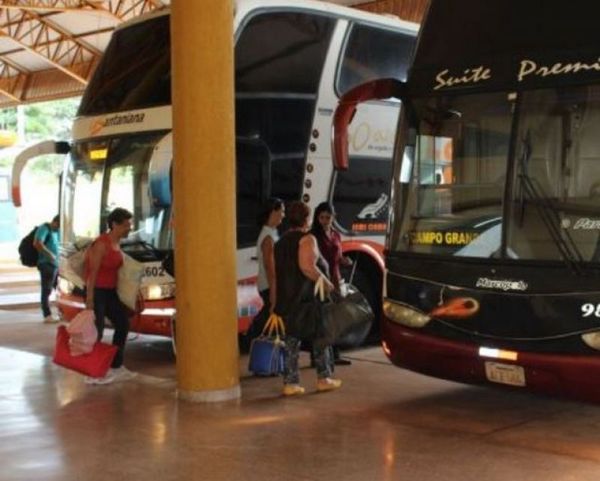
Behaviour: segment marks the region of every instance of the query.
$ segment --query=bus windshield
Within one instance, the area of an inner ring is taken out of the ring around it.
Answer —
[[[600,86],[576,86],[511,93],[504,92],[455,96],[439,96],[412,100],[418,121],[415,145],[404,152],[403,164],[397,173],[394,224],[391,232],[390,247],[394,251],[463,257],[585,262],[600,262],[600,158],[594,156],[596,139],[594,125],[600,117]]]
[[[169,15],[164,15],[118,30],[114,33],[98,67],[86,89],[77,115],[94,115],[166,105],[171,103],[170,41],[169,30]]]
[[[169,226],[171,207],[167,205],[154,205],[153,199],[149,194],[149,172],[153,150],[164,134],[153,133],[124,136],[106,140],[97,140],[81,142],[74,145],[67,171],[66,185],[70,186],[64,198],[65,225],[63,229],[65,244],[80,244],[91,240],[106,229],[105,222],[110,211],[117,207],[125,208],[133,213],[133,228],[126,242],[147,245],[150,249],[165,250],[171,247],[171,238]]]

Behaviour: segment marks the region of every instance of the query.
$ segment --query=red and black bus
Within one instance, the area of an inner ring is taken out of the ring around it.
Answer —
[[[511,0],[431,0],[406,83],[388,79],[359,87],[344,97],[336,115],[339,133],[357,101],[388,96],[400,97],[403,106],[396,139],[390,215],[387,239],[382,334],[384,350],[394,364],[428,375],[475,384],[500,384],[544,393],[600,402],[600,43],[594,6],[585,0],[530,2]],[[336,163],[343,167],[343,144]]]

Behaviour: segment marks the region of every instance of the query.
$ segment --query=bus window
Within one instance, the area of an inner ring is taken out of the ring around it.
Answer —
[[[235,59],[237,163],[238,208],[237,216],[238,230],[238,247],[254,245],[258,235],[257,216],[262,202],[272,195],[285,201],[298,200],[301,196],[306,153],[323,65],[327,54],[335,20],[324,16],[297,12],[268,12],[253,17],[245,26],[236,44]],[[265,171],[269,174],[270,179],[264,179]]]
[[[63,203],[64,221],[62,228],[67,241],[74,243],[83,240],[91,240],[99,234],[100,224],[100,211],[103,173],[108,143],[100,141],[87,144],[74,144],[71,154],[71,162],[69,163],[65,183],[72,191],[74,195],[66,197]]]
[[[508,247],[518,254],[519,258],[539,260],[560,260],[563,256],[561,245],[569,236],[573,241],[571,254],[575,259],[592,260],[598,253],[600,223],[595,216],[590,214],[598,205],[597,188],[600,184],[600,157],[597,153],[598,139],[597,126],[600,121],[600,89],[596,86],[538,90],[523,93],[515,169],[515,187],[512,192],[511,219],[509,223]],[[549,218],[560,224],[561,231],[557,234],[549,222]]]
[[[131,239],[147,243],[158,249],[168,248],[162,231],[166,229],[169,207],[155,207],[148,195],[148,174],[149,164],[156,145],[163,136],[152,133],[126,138],[116,139],[110,144],[109,155],[105,173],[105,197],[103,201],[103,216],[107,216],[115,207],[122,207],[133,213],[133,232],[129,235]]]
[[[367,25],[353,24],[349,35],[338,75],[336,90],[340,96],[356,86],[369,81],[380,78],[393,78],[405,81],[410,58],[416,39],[411,36],[397,32],[379,29]]]
[[[349,170],[337,173],[333,184],[332,201],[336,209],[336,220],[339,228],[348,233],[381,235],[386,228],[389,205],[389,193],[392,171],[391,161],[393,150],[394,132],[396,127],[400,104],[388,102],[379,103],[370,107],[372,114],[358,112],[350,127],[350,143]],[[415,38],[405,34],[356,23],[351,26],[337,76],[336,90],[339,96],[358,85],[379,78],[393,78],[405,80],[410,58],[415,42]]]
[[[320,77],[335,21],[330,18],[313,14],[294,12],[275,12],[258,15],[252,18],[244,28],[236,44],[235,53],[235,70],[236,92],[246,92],[263,93],[267,92],[316,94],[319,85]]]
[[[391,161],[387,158],[363,157],[351,156],[348,170],[338,172],[335,179],[335,187],[333,201],[336,211],[336,221],[339,227],[347,231],[357,234],[375,234],[380,235],[385,232],[387,220],[389,203],[389,193],[392,171]]]
[[[270,151],[264,143],[248,141],[237,141],[236,146],[236,154],[237,190],[236,203],[237,225],[237,240],[238,246],[250,246],[255,243],[261,228],[257,222],[263,205],[270,195],[271,176],[270,169],[272,160]]]
[[[169,16],[161,16],[130,28],[115,31],[101,63],[93,76],[80,104],[78,115],[96,115],[108,112],[114,112],[171,104],[170,48],[169,35]]]
[[[400,183],[403,192],[398,198],[406,199],[402,236],[398,237],[399,244],[396,248],[409,252],[429,254],[447,254],[464,257],[495,257],[500,256],[503,200],[512,116],[512,103],[504,93],[495,95],[446,98],[436,97],[415,102],[421,119],[414,167],[412,188],[406,193],[407,184]]]

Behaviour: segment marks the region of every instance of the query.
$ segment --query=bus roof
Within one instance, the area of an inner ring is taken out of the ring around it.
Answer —
[[[360,20],[366,23],[372,23],[392,29],[402,30],[408,33],[416,33],[419,27],[416,23],[405,21],[390,15],[384,15],[367,12],[322,1],[312,0],[235,0],[234,5],[235,14],[238,18],[242,18],[251,11],[264,10],[275,10],[279,8],[292,9],[317,12],[342,18]],[[135,18],[118,26],[117,30],[123,29],[135,24],[146,21],[148,19],[170,14],[170,7],[166,7],[162,9],[153,11]]]
[[[426,95],[450,91],[517,90],[586,82],[600,78],[600,35],[598,29],[595,4],[586,0],[526,0],[432,0],[421,30],[413,65],[409,75],[409,92],[414,95]]]
[[[416,33],[419,27],[416,23],[406,21],[392,15],[383,15],[364,11],[339,5],[324,1],[310,0],[235,0],[235,8],[236,14],[260,9],[264,10],[282,8],[288,9],[307,10],[315,12],[320,12],[340,18],[352,19],[400,30]]]

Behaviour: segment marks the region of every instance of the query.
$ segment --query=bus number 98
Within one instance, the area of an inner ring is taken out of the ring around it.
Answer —
[[[583,317],[589,317],[591,316],[600,317],[600,304],[598,304],[586,303],[581,306]]]

